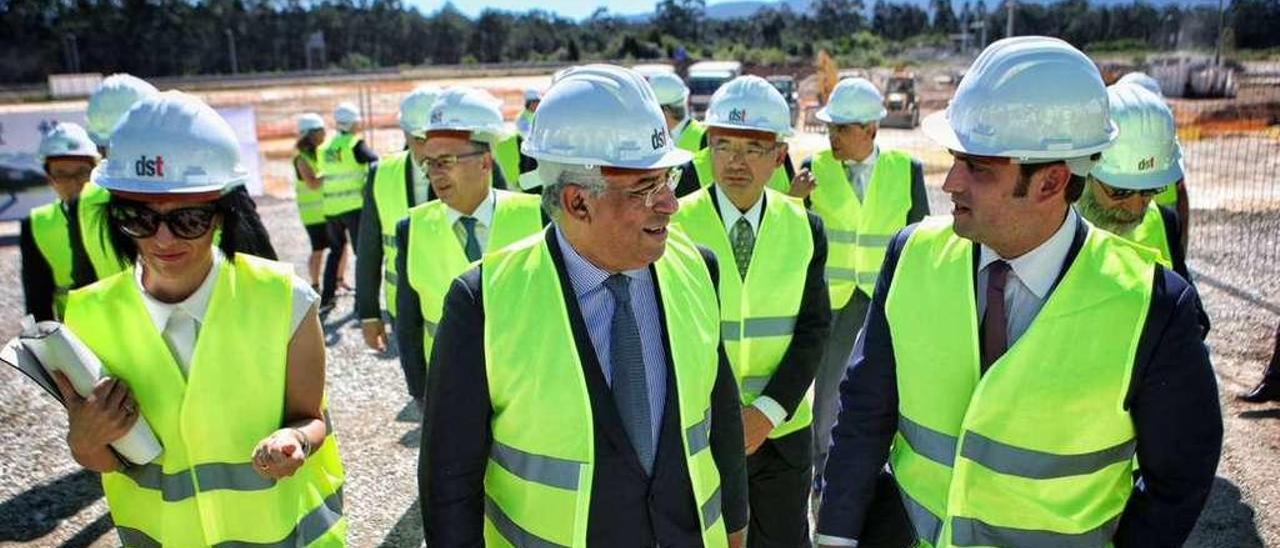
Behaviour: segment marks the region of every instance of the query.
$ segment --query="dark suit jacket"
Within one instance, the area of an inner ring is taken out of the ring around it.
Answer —
[[[355,243],[356,259],[356,308],[359,319],[376,319],[381,318],[380,290],[382,285],[384,252],[383,247],[381,221],[374,192],[374,183],[380,163],[373,163],[368,171],[367,179],[363,189],[363,209],[360,222],[359,241]],[[407,203],[411,207],[415,206],[413,183],[413,166],[407,164],[404,173],[403,182]],[[433,193],[428,185],[428,201]],[[396,303],[387,303],[387,307],[394,307]]]
[[[1223,431],[1215,377],[1202,337],[1205,327],[1199,323],[1200,300],[1194,288],[1178,275],[1157,265],[1152,281],[1154,289],[1146,322],[1140,338],[1126,404],[1135,426],[1142,483],[1135,489],[1122,516],[1114,541],[1117,546],[1182,546],[1190,532],[1208,496],[1220,454]],[[898,422],[898,396],[892,340],[885,313],[885,302],[903,246],[915,228],[914,224],[901,231],[891,242],[861,336],[858,340],[841,388],[841,408],[833,434],[833,444],[825,474],[826,484],[818,528],[819,534],[857,539],[864,526],[872,486],[884,466]],[[1080,221],[1062,272],[1075,260],[1089,228]],[[978,263],[979,247],[974,245],[974,269]]]
[[[448,293],[429,372],[419,469],[419,484],[426,540],[433,547],[482,546],[484,499],[483,478],[492,440],[490,401],[484,363],[484,315],[480,266],[457,278]],[[562,255],[552,229],[545,231],[569,313],[577,351],[583,367],[596,426],[594,434],[596,456],[587,539],[591,546],[701,546],[698,510],[688,476],[679,429],[675,383],[668,383],[667,402],[652,476],[647,478],[632,448],[600,368],[571,285],[565,274]],[[729,532],[744,528],[747,522],[746,474],[739,398],[733,374],[721,347],[719,370],[712,396],[710,449],[720,471],[723,519]],[[712,252],[702,250],[713,280],[718,280],[717,264]],[[666,350],[669,377],[673,362],[668,344]]]

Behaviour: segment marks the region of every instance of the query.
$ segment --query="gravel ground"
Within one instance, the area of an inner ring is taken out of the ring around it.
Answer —
[[[415,505],[418,432],[397,362],[392,356],[378,356],[364,349],[349,296],[341,298],[326,327],[329,338],[329,400],[347,472],[346,512],[351,524],[349,540],[352,546],[417,546],[421,537],[419,514]],[[1255,383],[1268,354],[1271,334],[1280,317],[1274,288],[1263,294],[1272,304],[1256,300],[1256,294],[1206,280],[1201,282],[1203,297],[1216,323],[1210,341],[1221,381],[1227,434],[1224,456],[1211,500],[1189,545],[1208,547],[1280,546],[1280,487],[1273,479],[1280,476],[1280,409],[1273,406],[1256,408],[1238,406],[1229,396]],[[116,542],[96,475],[80,470],[70,457],[63,440],[67,428],[62,410],[10,368],[0,368],[0,545],[61,546],[114,546]],[[16,336],[22,300],[18,274],[17,223],[2,223],[0,233],[0,310],[14,311],[0,319],[0,339]],[[301,275],[308,248],[291,202],[267,197],[260,201],[260,212],[283,259],[292,262]],[[935,211],[943,211],[946,200],[934,183],[931,193]],[[1215,253],[1194,253],[1191,261],[1212,264]]]

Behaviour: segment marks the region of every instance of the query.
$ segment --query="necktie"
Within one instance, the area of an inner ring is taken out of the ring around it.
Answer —
[[[745,279],[750,262],[754,244],[755,238],[752,228],[750,224],[744,216],[735,223],[731,232],[732,247],[737,268],[741,278]]]
[[[197,333],[195,319],[180,308],[175,308],[171,313],[164,328],[163,337],[184,375],[188,374],[193,356]]]
[[[1000,358],[1007,349],[1007,314],[1005,308],[1005,289],[1010,267],[1006,261],[997,261],[992,263],[987,267],[988,277],[986,291],[986,308],[982,320],[982,372],[985,373],[996,360]]]
[[[465,236],[464,250],[467,257],[468,261],[475,261],[481,258],[481,252],[475,229],[477,221],[474,217],[469,217],[466,216],[458,218],[464,230]]]
[[[651,473],[655,452],[651,423],[648,393],[640,336],[631,304],[628,278],[620,273],[608,277],[603,283],[614,299],[615,306],[611,322],[610,343],[611,390],[629,439],[646,473]]]

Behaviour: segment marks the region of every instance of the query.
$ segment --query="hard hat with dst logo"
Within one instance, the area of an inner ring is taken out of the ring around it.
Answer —
[[[43,165],[51,158],[72,157],[78,157],[89,158],[96,161],[100,157],[96,146],[84,128],[74,123],[62,122],[57,124],[44,135],[39,144],[37,156],[39,163]]]
[[[106,146],[112,131],[131,107],[140,100],[158,93],[157,89],[146,81],[125,73],[118,73],[107,77],[102,81],[90,96],[86,114],[88,122],[87,131],[97,145]]]
[[[463,131],[471,133],[471,140],[485,142],[495,142],[507,136],[498,100],[486,91],[468,87],[454,87],[442,93],[430,110],[428,122],[424,132],[429,135],[436,131]]]
[[[1176,126],[1173,114],[1163,99],[1139,85],[1118,83],[1108,88],[1112,118],[1119,127],[1120,133],[1113,146],[1103,151],[1101,159],[1090,173],[1105,184],[1118,188],[1137,190],[1161,188],[1177,182],[1183,178],[1181,151],[1176,138]]]
[[[774,86],[758,76],[747,75],[738,77],[722,85],[713,95],[708,106],[705,125],[710,128],[742,129],[772,133],[776,135],[779,140],[792,134],[790,108],[786,100]]]
[[[424,85],[416,88],[403,98],[400,104],[398,123],[402,130],[415,137],[422,137],[426,131],[431,108],[442,93],[439,87]]]
[[[833,90],[827,104],[815,113],[815,118],[828,124],[844,124],[877,122],[887,115],[882,94],[870,81],[860,77],[842,79]]]
[[[315,130],[322,129],[325,127],[323,118],[318,113],[305,113],[298,117],[298,132],[299,138]]]
[[[636,72],[615,65],[595,64],[575,68],[562,76],[545,94],[528,137],[523,143],[522,152],[539,161],[539,170],[548,162],[587,166],[644,169],[668,168],[684,164],[692,159],[692,154],[673,145],[662,113],[650,85]],[[556,177],[542,177],[549,181]]]
[[[172,198],[220,193],[234,186],[244,184],[250,175],[241,161],[238,139],[227,122],[210,107],[196,97],[176,91],[168,91],[142,101],[132,108],[118,126],[110,141],[111,156],[94,170],[91,181],[113,192]]]
[[[668,105],[683,106],[691,93],[689,89],[677,74],[666,72],[660,72],[647,75],[648,82],[651,86],[660,105]]]
[[[982,51],[960,83],[948,107],[927,117],[921,126],[925,134],[949,150],[974,155],[1010,158],[1030,163],[1067,160],[1074,174],[1085,175],[1091,166],[1090,156],[1107,148],[1118,134],[1110,118],[1107,93],[1098,69],[1089,58],[1066,42],[1055,38],[1027,36],[999,40]]]

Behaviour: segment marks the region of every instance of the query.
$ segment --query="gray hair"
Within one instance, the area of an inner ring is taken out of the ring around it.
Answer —
[[[606,180],[597,166],[572,164],[540,160],[538,164],[538,176],[543,181],[542,198],[542,208],[553,221],[559,222],[564,213],[564,205],[561,201],[561,193],[566,186],[573,185],[581,187],[593,196],[599,196],[608,186]]]

